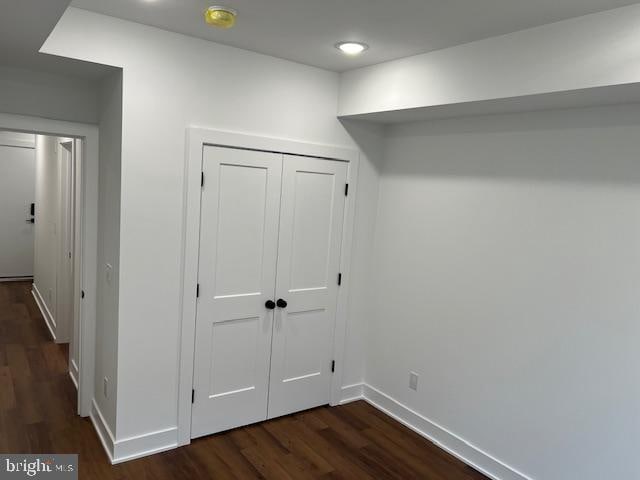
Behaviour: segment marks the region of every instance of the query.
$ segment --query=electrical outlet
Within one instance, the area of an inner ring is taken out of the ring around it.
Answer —
[[[409,387],[413,390],[417,392],[419,375],[418,374],[414,372],[410,372],[409,379]]]
[[[103,382],[103,392],[105,399],[108,395],[108,378],[106,377],[104,377]]]

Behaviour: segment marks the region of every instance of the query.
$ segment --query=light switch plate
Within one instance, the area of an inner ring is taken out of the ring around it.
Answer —
[[[409,387],[413,390],[417,392],[419,375],[418,374],[414,372],[410,372],[409,379]]]
[[[113,271],[113,267],[111,264],[107,263],[105,266],[105,275],[106,283],[109,285],[113,284],[112,283]]]

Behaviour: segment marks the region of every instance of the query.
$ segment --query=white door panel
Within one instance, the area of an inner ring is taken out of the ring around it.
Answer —
[[[339,266],[345,199],[344,189],[347,173],[347,164],[342,162],[291,156],[284,156],[276,290],[276,298],[287,301],[287,307],[276,309],[276,319],[273,333],[268,414],[270,418],[329,403],[332,348],[337,298]]]
[[[33,275],[34,252],[34,225],[27,222],[31,218],[30,211],[30,204],[35,201],[35,149],[0,145],[0,278],[23,277],[29,277]]]
[[[267,416],[268,385],[273,319],[273,310],[265,309],[265,301],[273,299],[275,287],[279,209],[282,166],[282,155],[269,153],[205,146],[203,158],[203,170],[206,182],[202,194],[199,278],[200,292],[197,313],[194,377],[195,397],[192,416],[192,438],[263,420]]]

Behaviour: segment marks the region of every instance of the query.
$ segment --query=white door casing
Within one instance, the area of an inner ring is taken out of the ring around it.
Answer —
[[[277,308],[273,332],[268,418],[272,418],[329,403],[333,341],[337,301],[339,267],[345,204],[345,188],[348,165],[344,162],[285,155],[284,159],[281,204],[276,293],[277,299],[286,301],[286,308]]]
[[[34,148],[0,145],[0,279],[27,277],[33,276],[34,253],[34,226],[30,221],[30,204],[35,201],[35,152]]]
[[[183,273],[181,285],[181,314],[180,365],[178,407],[178,445],[188,445],[195,436],[192,431],[193,404],[192,397],[195,380],[195,343],[198,301],[195,295],[198,281],[202,199],[201,176],[203,164],[203,151],[212,146],[296,155],[302,157],[311,157],[327,161],[341,161],[347,166],[349,190],[345,207],[340,264],[342,283],[337,294],[337,307],[332,347],[335,361],[335,370],[331,376],[330,405],[338,405],[344,396],[343,377],[349,301],[352,248],[356,221],[355,200],[358,194],[359,150],[355,148],[315,143],[301,142],[283,138],[196,127],[188,127],[186,133],[186,147],[183,245],[181,264]],[[211,186],[211,178],[205,178],[205,190]],[[196,403],[200,394],[195,392]]]
[[[265,308],[266,300],[272,300],[275,286],[282,155],[244,150],[214,147],[205,147],[203,157],[203,170],[206,182],[202,191],[199,275],[199,296],[197,308],[194,371],[194,385],[195,395],[192,412],[192,438],[263,420],[267,414],[268,388],[273,311]]]

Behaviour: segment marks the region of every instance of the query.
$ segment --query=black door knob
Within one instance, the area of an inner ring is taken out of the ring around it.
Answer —
[[[286,308],[288,304],[287,303],[284,299],[278,299],[276,303],[276,305],[280,308]]]
[[[267,309],[272,310],[276,307],[276,303],[272,300],[268,300],[267,302],[266,300],[265,306]]]

